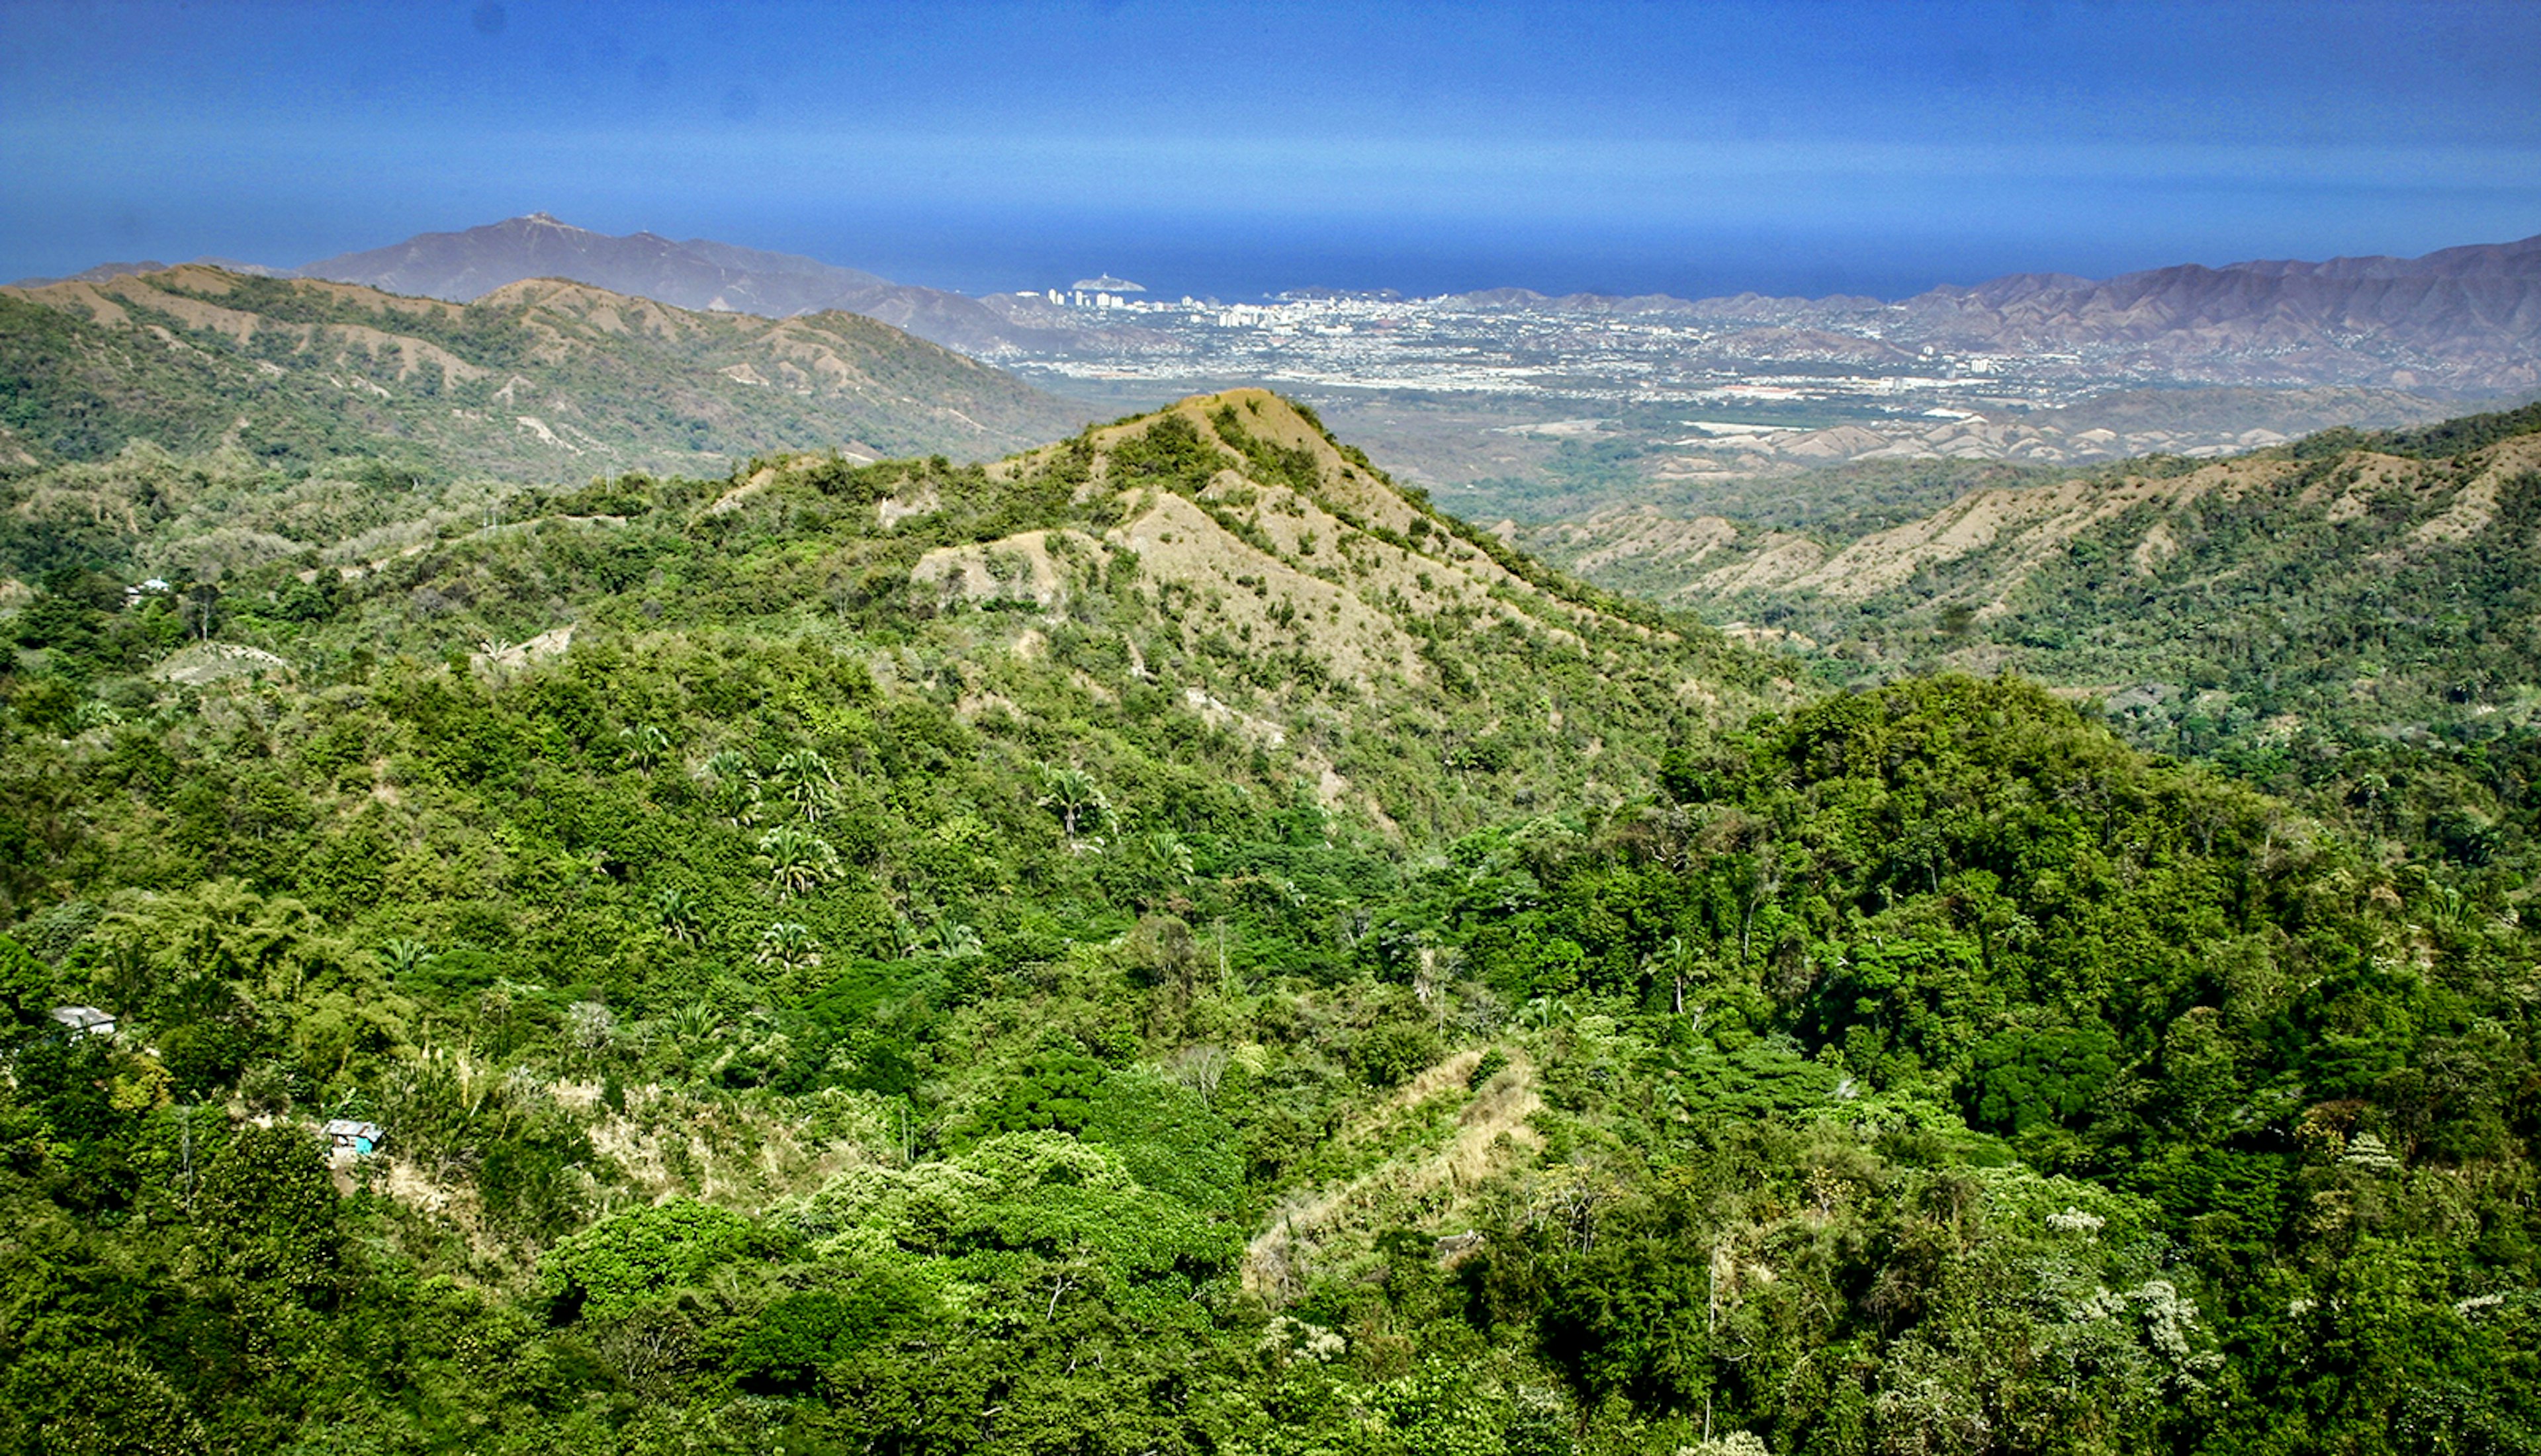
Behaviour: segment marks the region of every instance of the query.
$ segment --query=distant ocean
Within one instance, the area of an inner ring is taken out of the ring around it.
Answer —
[[[863,217],[833,228],[793,216],[756,226],[738,218],[714,237],[808,254],[907,282],[973,293],[1051,287],[1105,273],[1138,282],[1154,295],[1249,300],[1306,287],[1399,291],[1408,298],[1511,286],[1545,293],[1664,294],[1693,298],[1748,293],[1808,297],[1852,294],[1900,300],[1943,283],[1971,284],[2010,272],[2061,271],[2096,276],[2184,261],[2171,255],[2138,257],[2086,248],[2041,249],[2030,239],[1900,239],[1853,232],[1683,235],[1616,234],[1573,219],[1514,219],[1499,226],[1390,226],[1363,220],[1019,219],[979,219],[877,236]]]

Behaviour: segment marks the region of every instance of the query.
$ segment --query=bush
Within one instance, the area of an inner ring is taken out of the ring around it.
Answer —
[[[1398,1024],[1374,1028],[1361,1039],[1353,1057],[1354,1069],[1369,1085],[1382,1088],[1396,1086],[1438,1059],[1439,1047],[1435,1037],[1427,1028]]]
[[[654,1303],[717,1266],[739,1260],[772,1239],[748,1217],[685,1199],[618,1214],[557,1243],[542,1263],[542,1283],[566,1317],[617,1318]]]

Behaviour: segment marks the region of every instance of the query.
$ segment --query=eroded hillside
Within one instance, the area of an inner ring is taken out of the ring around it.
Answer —
[[[2305,724],[2336,718],[2401,731],[2530,720],[2541,697],[2541,646],[2530,629],[2537,503],[2541,504],[2541,423],[2529,411],[2377,438],[2341,433],[2209,464],[2158,458],[2042,485],[1974,490],[1924,518],[1844,539],[1743,526],[1719,516],[1673,520],[1653,510],[1620,511],[1535,532],[1528,542],[1589,578],[1736,620],[1732,635],[1764,635],[1850,673],[1907,670],[1918,664],[2016,670],[2110,694],[2166,721],[2233,716],[2282,738]]]
[[[1672,717],[1779,694],[1765,661],[1696,627],[1553,574],[1394,487],[1371,463],[1276,395],[1251,390],[1198,398],[980,467],[934,458],[864,464],[837,452],[770,456],[717,481],[630,476],[570,491],[432,482],[379,470],[279,478],[237,451],[189,460],[135,448],[113,461],[23,475],[1,537],[18,598],[70,560],[106,570],[114,589],[147,577],[215,598],[212,632],[290,659],[350,629],[375,650],[518,661],[520,647],[617,638],[647,651],[714,622],[826,640],[887,618],[907,646],[853,650],[879,680],[914,683],[968,723],[1038,718],[1055,691],[1079,713],[1157,713],[1237,747],[1257,783],[1300,782],[1320,806],[1390,827],[1409,814],[1430,828],[1558,797],[1609,801],[1641,790],[1646,768],[1610,772],[1610,747],[1655,745]],[[677,332],[714,321],[567,285],[517,285],[538,350],[569,357],[588,332]]]
[[[1348,804],[1378,818],[1438,811],[1416,784],[1527,785],[1518,801],[1539,793],[1610,797],[1625,790],[1600,765],[1611,737],[1638,735],[1675,711],[1702,712],[1776,691],[1758,660],[1707,633],[1553,575],[1401,490],[1293,405],[1264,390],[1239,390],[1195,399],[990,465],[976,482],[944,477],[925,465],[881,465],[843,477],[835,459],[801,456],[769,463],[707,510],[781,516],[806,491],[858,502],[872,533],[843,548],[835,572],[855,571],[870,594],[876,571],[905,575],[913,602],[962,636],[973,663],[1037,663],[1055,655],[1089,698],[1153,686],[1207,728],[1300,760],[1328,808]],[[971,716],[999,708],[992,666],[962,706]]]

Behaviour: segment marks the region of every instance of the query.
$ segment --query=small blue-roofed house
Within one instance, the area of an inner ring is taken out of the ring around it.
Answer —
[[[328,1140],[331,1147],[338,1151],[350,1151],[357,1156],[370,1156],[384,1137],[381,1127],[371,1122],[346,1119],[332,1119],[324,1124],[320,1130]]]

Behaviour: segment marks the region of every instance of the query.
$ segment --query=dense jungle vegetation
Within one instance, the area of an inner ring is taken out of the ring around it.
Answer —
[[[1564,582],[1414,503],[1386,526],[1335,463],[1226,407],[1208,435],[1175,414],[999,467],[757,460],[716,482],[630,476],[543,491],[143,451],[12,480],[10,659],[0,762],[0,1450],[35,1452],[956,1452],[1495,1453],[2530,1451],[2541,1447],[2541,946],[2524,919],[2534,868],[2530,757],[2451,758],[2389,797],[2276,797],[2191,756],[2157,756],[2026,681],[1944,674],[1821,695],[1777,680],[1775,661]],[[1107,546],[1168,494],[1246,544],[1218,576]],[[1393,618],[1265,596],[1273,570],[1400,604]],[[1352,669],[1391,620],[1412,636],[1416,680]],[[1414,570],[1477,574],[1473,607],[1418,606]],[[316,1128],[342,1117],[385,1129],[376,1156],[329,1152]],[[71,1035],[47,1012],[68,1003],[110,1010],[113,1035]],[[926,573],[973,551],[990,587]]]
[[[1987,542],[1865,596],[1763,585],[1705,602],[1707,614],[1768,624],[1806,644],[1791,665],[1823,685],[1859,687],[1937,672],[2015,673],[2100,699],[2123,737],[2146,750],[2206,761],[2273,794],[2473,863],[2536,828],[2523,788],[2541,766],[2541,471],[2534,468],[2541,404],[2400,431],[2338,430],[2218,464],[2172,458],[2136,460],[2068,478],[2075,517],[2090,512],[2087,493],[2153,481],[2145,499],[2100,510],[2042,557],[2025,537],[2028,520],[2004,527],[1944,513],[1936,529]],[[1606,585],[1686,600],[1686,562],[1627,558],[1598,573]],[[1845,510],[1839,496],[1809,530],[1834,545],[1895,521]],[[1963,481],[2021,492],[2054,483],[2056,476]],[[2161,489],[2217,472],[2221,483],[2168,502]]]

